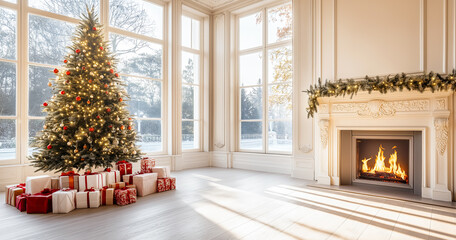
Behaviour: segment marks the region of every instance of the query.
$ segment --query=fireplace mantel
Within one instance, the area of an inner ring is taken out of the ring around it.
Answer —
[[[453,146],[452,141],[453,123],[453,96],[453,91],[435,92],[426,91],[422,93],[414,91],[406,91],[385,94],[361,92],[352,98],[348,96],[319,98],[318,112],[315,117],[316,123],[316,178],[318,183],[328,185],[340,185],[340,134],[342,130],[411,131],[422,131],[422,142],[422,197],[445,201],[452,201],[454,172],[453,167]]]

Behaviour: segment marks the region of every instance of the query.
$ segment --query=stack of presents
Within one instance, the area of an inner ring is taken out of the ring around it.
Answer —
[[[39,176],[27,177],[26,183],[6,186],[5,200],[7,204],[14,206],[21,211],[25,211],[28,213],[67,213],[77,208],[97,208],[103,205],[112,205],[116,204],[121,206],[137,202],[137,196],[142,197],[153,193],[174,190],[176,186],[176,179],[170,176],[170,171],[169,167],[155,167],[155,160],[144,157],[141,161],[141,171],[133,174],[132,167],[132,163],[121,161],[116,163],[116,170],[112,170],[108,168],[101,172],[86,172],[82,175],[72,172],[64,172],[60,176],[52,177],[47,175]]]

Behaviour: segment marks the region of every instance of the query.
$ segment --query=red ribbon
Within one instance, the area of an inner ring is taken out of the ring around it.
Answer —
[[[62,171],[61,176],[69,176],[78,175],[80,174],[73,172],[75,171],[69,171],[67,172],[63,172]]]
[[[94,192],[95,191],[94,187],[89,188],[91,189],[87,189],[84,191],[89,192]]]
[[[128,161],[122,160],[123,161],[119,161],[115,164],[121,164],[128,163]]]
[[[48,188],[46,188],[39,193],[44,194],[52,193],[50,192],[52,191]]]
[[[111,172],[111,168],[106,168],[105,171],[107,172]]]
[[[87,171],[83,174],[86,175],[95,175],[99,173],[95,172]]]
[[[93,187],[89,189],[86,189],[85,192],[87,192],[87,205],[88,207],[86,208],[90,208],[90,201],[89,196],[90,192],[95,192],[95,190]]]
[[[69,188],[64,188],[60,190],[63,191],[70,191],[74,189]]]

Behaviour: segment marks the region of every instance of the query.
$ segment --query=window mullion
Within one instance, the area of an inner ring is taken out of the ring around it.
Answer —
[[[28,91],[28,27],[28,11],[27,13],[28,0],[16,2],[19,6],[18,15],[17,44],[17,51],[18,62],[17,67],[18,71],[17,80],[17,86],[19,90],[17,94],[21,96],[18,100],[17,110],[18,118],[17,126],[21,131],[17,131],[18,135],[16,141],[19,149],[16,149],[18,158],[17,160],[20,164],[24,164],[28,162],[27,158],[28,142],[28,128],[29,130],[28,121],[28,98],[29,100]]]
[[[263,90],[263,135],[264,133],[263,142],[263,148],[265,153],[268,153],[268,143],[269,139],[268,130],[268,107],[269,109],[267,98],[268,100],[268,87],[267,89],[269,79],[268,78],[267,72],[268,66],[268,58],[266,44],[267,46],[267,12],[265,7],[262,11],[263,11],[263,37],[262,35],[263,41],[262,40],[263,46],[263,74],[263,80],[262,84]]]

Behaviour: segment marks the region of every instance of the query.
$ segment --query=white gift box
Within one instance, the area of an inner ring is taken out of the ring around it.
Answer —
[[[76,208],[80,209],[81,208],[98,208],[100,205],[100,191],[88,191],[86,192],[77,192],[76,195]]]
[[[99,172],[99,188],[101,188],[105,186],[108,186],[107,181],[107,176],[106,172]]]
[[[158,174],[156,173],[145,173],[147,174],[143,174],[135,175],[133,178],[133,184],[136,185],[137,191],[139,196],[145,196],[156,192],[157,190],[157,182]]]
[[[51,187],[51,177],[47,175],[44,175],[40,176],[35,176],[27,177],[26,180],[26,193],[30,194],[34,194],[38,193],[42,191],[46,188],[50,189]]]
[[[93,174],[89,175],[85,175],[79,176],[79,190],[80,192],[84,192],[86,189],[90,189],[92,188],[97,189],[102,188],[101,183],[102,179],[101,174]]]
[[[166,178],[170,177],[170,168],[166,166],[164,167],[153,167],[152,170],[153,173],[157,173],[158,174],[158,178]]]
[[[111,184],[118,182],[121,182],[120,177],[120,171],[116,170],[112,170],[109,172],[101,172],[106,174],[106,186],[110,186],[108,185]]]
[[[75,189],[70,189],[72,190],[63,191],[61,190],[53,193],[52,196],[52,203],[53,213],[66,213],[70,212],[76,208],[75,203],[77,190]]]

